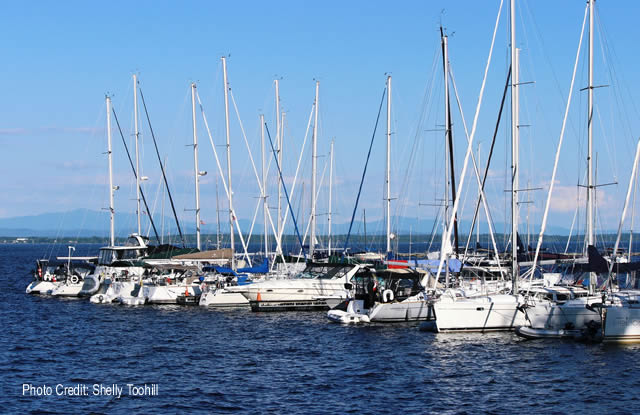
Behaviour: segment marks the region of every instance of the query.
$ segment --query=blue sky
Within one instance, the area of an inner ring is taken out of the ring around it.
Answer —
[[[320,80],[319,155],[327,156],[330,140],[335,137],[336,157],[334,196],[335,223],[349,220],[387,72],[393,75],[393,180],[394,212],[410,217],[435,218],[435,208],[420,206],[442,195],[443,134],[436,131],[443,122],[439,26],[441,20],[450,35],[450,59],[469,129],[472,121],[499,1],[450,1],[425,1],[279,2],[16,2],[4,4],[0,24],[1,75],[0,126],[0,218],[83,207],[98,210],[107,206],[104,93],[111,94],[126,136],[132,146],[132,74],[138,72],[162,155],[167,157],[171,183],[180,215],[190,221],[193,199],[191,137],[189,83],[196,80],[217,146],[224,142],[220,56],[228,55],[229,79],[255,160],[260,160],[258,115],[263,112],[274,135],[273,79],[280,78],[282,107],[286,112],[284,176],[293,177],[314,94],[314,80]],[[531,224],[539,223],[552,167],[584,11],[585,1],[518,1],[518,46],[522,48],[521,80],[536,82],[523,88],[521,108],[522,136],[522,183],[546,189],[532,194],[533,204],[522,206],[522,217],[528,208]],[[618,181],[619,185],[600,188],[599,197],[601,228],[616,229],[637,138],[640,134],[636,101],[640,90],[637,77],[639,28],[636,20],[640,7],[635,1],[598,1],[599,33],[596,37],[596,85],[611,85],[596,91],[597,117],[595,131],[599,183]],[[578,179],[584,172],[586,93],[575,92],[550,223],[569,228],[574,215]],[[506,73],[508,57],[506,2],[501,20],[476,139],[488,148]],[[232,146],[236,208],[240,217],[252,219],[258,192],[240,130],[232,107]],[[384,167],[384,117],[383,113],[361,204],[372,219],[381,217]],[[488,193],[495,221],[506,221],[504,199],[507,138],[504,126],[499,136]],[[198,121],[201,169],[209,171],[202,184],[202,218],[209,223],[215,221],[215,165],[202,120]],[[118,136],[114,134],[117,210],[133,212],[135,188]],[[143,174],[150,177],[144,188],[155,201],[160,178],[148,128],[143,121]],[[308,146],[302,164],[303,195],[300,182],[293,200],[305,200],[300,212],[309,211],[310,163]],[[454,134],[459,174],[465,147],[461,118],[454,110]],[[468,176],[463,215],[469,215],[476,190],[474,178]],[[320,194],[318,212],[326,212],[328,171]],[[586,86],[586,65],[579,64],[576,88]],[[318,159],[319,172],[323,171],[326,156]],[[578,222],[584,226],[584,213],[578,213]]]

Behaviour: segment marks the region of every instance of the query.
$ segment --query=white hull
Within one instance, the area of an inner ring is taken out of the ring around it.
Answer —
[[[510,295],[499,294],[497,295],[465,299],[454,299],[442,296],[440,300],[432,302],[435,316],[435,322],[429,322],[433,330],[438,332],[449,331],[507,331],[526,324],[524,314],[517,309],[519,302],[517,297]]]
[[[54,283],[50,281],[34,280],[29,285],[26,289],[26,294],[34,294],[49,295],[56,287],[60,283]]]
[[[364,309],[362,300],[351,300],[347,306],[347,310],[346,311],[334,309],[328,310],[327,317],[330,321],[343,324],[348,324],[369,323],[370,321],[367,312],[368,310]]]
[[[106,291],[102,293],[98,293],[91,296],[90,301],[93,303],[102,304],[117,302],[122,302],[123,299],[127,299],[133,297],[137,297],[137,292],[136,288],[139,286],[139,282],[127,281],[116,281],[112,282],[109,280],[104,283],[107,285]]]
[[[74,284],[70,283],[62,283],[58,285],[51,292],[51,296],[58,296],[77,297],[79,294],[83,286],[83,281]]]
[[[199,304],[200,306],[219,307],[240,307],[249,305],[249,301],[241,293],[228,291],[226,288],[220,288],[213,291],[207,291],[201,295]]]
[[[590,321],[600,322],[600,317],[598,312],[587,308],[586,306],[602,302],[602,297],[590,296],[568,300],[563,303],[559,303],[548,301],[539,301],[534,306],[526,308],[526,314],[532,328],[548,330],[569,330],[585,328]]]
[[[629,292],[615,294],[613,304],[604,307],[603,312],[603,342],[626,343],[635,343],[640,342],[640,304],[638,300],[640,297],[640,293],[636,292]]]
[[[418,299],[410,298],[402,302],[384,303],[376,303],[369,313],[369,318],[371,322],[393,322],[416,321],[424,321],[433,317],[428,302]]]
[[[344,287],[344,280],[312,280],[293,279],[289,280],[280,280],[260,282],[249,285],[242,293],[249,301],[278,302],[282,302],[289,301],[294,302],[315,301],[322,298],[328,297],[345,299],[348,294]]]
[[[371,309],[364,309],[364,300],[350,300],[347,306],[347,311],[332,309],[328,311],[327,316],[330,321],[342,323],[362,323],[377,322],[386,323],[393,322],[424,321],[432,318],[432,313],[429,303],[425,301],[423,295],[419,294],[400,302],[394,302],[382,303],[376,302]]]
[[[142,296],[146,298],[146,302],[150,304],[178,304],[177,298],[187,293],[191,296],[195,296],[200,295],[200,290],[197,286],[182,284],[172,284],[170,285],[146,285],[142,287]]]

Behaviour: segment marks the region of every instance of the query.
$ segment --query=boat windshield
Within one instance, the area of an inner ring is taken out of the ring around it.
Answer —
[[[315,265],[309,266],[297,276],[298,278],[311,279],[331,279],[343,277],[354,267],[350,265],[340,266]]]
[[[117,250],[105,248],[102,249],[100,249],[98,261],[98,265],[109,265],[118,260],[134,260],[140,257],[140,249],[121,249]]]

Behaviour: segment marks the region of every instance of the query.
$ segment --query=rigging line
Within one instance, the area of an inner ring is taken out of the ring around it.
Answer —
[[[483,193],[488,175],[490,165],[494,151],[496,140],[498,133],[505,103],[511,75],[511,68],[509,68],[501,102],[497,120],[487,161],[486,167],[484,172],[481,187]],[[482,192],[477,201],[469,234],[465,248],[465,257],[470,243],[470,239],[476,224],[481,202]]]
[[[565,248],[564,253],[566,254],[568,250],[571,240],[576,220],[578,216],[580,202],[579,195],[579,189],[577,189],[576,194],[576,209],[575,209],[573,218],[569,234]]]
[[[277,169],[287,201],[288,206],[291,213],[292,218],[297,237],[301,247],[303,255],[306,261],[306,253],[300,235],[295,216],[293,214],[292,207],[290,201],[288,192],[282,176],[282,171],[279,164],[277,160],[277,155],[270,134],[268,127],[265,121],[265,127],[269,140],[270,146],[272,150],[276,164]]]
[[[291,197],[294,197],[297,180],[300,167],[309,133],[311,122],[312,121],[316,103],[314,101],[309,117],[301,149],[299,158],[297,164],[296,170],[291,190]],[[279,233],[277,234],[279,240],[282,238],[288,217],[289,213],[289,210],[285,210],[284,216],[282,220],[282,226]],[[293,211],[291,211],[291,215],[293,216]]]
[[[489,231],[496,257],[498,268],[501,275],[502,273],[497,245],[495,241],[495,236],[493,230],[493,223],[489,208],[486,199],[486,195],[483,187],[480,181],[480,176],[473,151],[472,147],[469,147],[473,168],[473,174],[476,178],[478,187],[480,187],[480,199],[482,200],[484,209],[486,214]],[[466,138],[469,139],[466,121],[463,114],[462,107],[452,69],[449,66],[450,75],[457,104],[458,104],[460,114]],[[464,176],[460,179],[463,180]],[[471,235],[472,231],[468,234]],[[465,257],[466,255],[466,249],[465,251]]]
[[[573,71],[571,84],[569,92],[559,140],[555,158],[551,180],[544,211],[543,218],[532,265],[532,269],[536,268],[537,263],[547,221],[550,205],[552,193],[556,176],[560,152],[564,138],[565,129],[571,102],[575,80],[583,38],[586,21],[589,8],[589,4],[586,5],[581,33],[575,61]],[[526,296],[528,296],[533,276],[533,271],[529,278],[529,286],[527,289]]]
[[[353,224],[357,209],[364,181],[368,165],[378,125],[385,97],[387,90],[386,85],[383,91],[382,96],[373,132],[371,139],[369,148],[359,188],[356,199],[355,204],[350,223],[343,250],[347,249]]]
[[[141,88],[139,88],[140,93],[143,105],[153,141],[156,152],[157,157],[161,170],[172,210],[183,247],[184,249],[186,246],[185,241],[182,232],[175,208],[175,207],[171,193],[167,180],[165,173],[164,167],[161,159],[155,136],[150,120],[144,96]]]
[[[473,148],[473,143],[475,136],[480,110],[482,102],[492,56],[499,22],[503,4],[503,0],[501,0],[498,14],[494,28],[489,54],[484,71],[483,79],[479,95],[471,131],[461,174],[461,181],[458,187],[462,188],[465,180],[466,171],[468,167],[469,156],[471,155]],[[440,260],[434,284],[437,283],[442,271],[443,266],[446,261]],[[459,195],[455,199],[452,211],[452,221],[458,209],[460,199]],[[445,233],[445,237],[444,240],[449,240],[451,232],[452,222],[450,221]]]
[[[631,175],[624,205],[621,217],[618,228],[616,240],[609,267],[607,281],[603,284],[606,284],[608,281],[610,289],[613,289],[613,278],[611,278],[612,271],[614,266],[617,262],[616,256],[620,241],[621,237],[622,229],[624,223],[635,178],[638,164],[638,158],[640,155],[640,140],[639,138],[637,146]]]
[[[137,179],[137,173],[134,165],[127,145],[118,120],[114,107],[112,105],[112,110],[116,124],[126,151],[127,155],[129,161],[135,178]],[[157,242],[160,243],[160,239],[154,222],[149,209],[145,195],[141,186],[140,187],[140,193],[151,224],[156,238]]]
[[[426,252],[430,252],[434,239],[436,235],[436,230],[439,224],[441,213],[444,207],[440,207],[437,212],[436,216],[433,222],[432,229],[430,235],[430,241]]]
[[[162,182],[159,182],[157,188],[154,199],[152,208],[152,212],[155,214],[159,196],[160,192],[162,189]],[[151,225],[149,224],[146,234],[147,236],[150,234],[151,230]],[[166,157],[165,159],[165,165],[166,163]]]
[[[328,160],[325,160],[325,162],[323,170],[319,181],[318,186],[316,193],[316,200],[320,199],[319,198],[320,192],[322,188],[328,162]],[[306,226],[304,235],[303,236],[303,242],[306,241],[307,236],[310,228],[311,222],[312,221],[308,221]],[[320,216],[317,213],[316,216]],[[312,244],[315,241],[311,241]]]
[[[196,91],[196,95],[203,119],[203,120],[212,149],[218,170],[219,175],[222,180],[223,187],[225,191],[227,198],[229,198],[229,191],[219,159],[212,136],[206,116],[198,91]],[[250,257],[248,253],[247,245],[245,243],[238,220],[232,220],[236,226],[244,252],[245,257],[248,261],[251,267],[251,261]],[[231,214],[233,218],[237,218],[235,208],[232,207],[230,214]]]
[[[627,114],[628,105],[624,105],[624,99],[619,88],[616,86],[623,84],[618,75],[614,64],[615,58],[617,58],[614,47],[609,45],[607,34],[605,32],[605,27],[600,20],[599,12],[598,8],[594,8],[598,27],[601,29],[598,31],[600,40],[601,52],[610,76],[610,78],[614,86],[613,89],[615,99],[619,104],[620,111],[625,114],[623,118],[627,130],[627,134],[632,135],[632,130],[629,121],[632,118]],[[629,92],[631,88],[624,88],[623,91],[627,91],[631,105],[637,115],[639,113],[632,95]],[[607,54],[609,57],[611,64],[607,64]]]

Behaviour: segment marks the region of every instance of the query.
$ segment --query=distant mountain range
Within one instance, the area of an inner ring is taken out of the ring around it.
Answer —
[[[35,215],[6,218],[0,218],[0,237],[92,237],[106,237],[109,233],[109,219],[107,211],[95,211],[87,209],[76,209],[71,211],[61,212],[52,212]],[[433,227],[433,219],[423,219],[402,217],[397,221],[398,225],[396,232],[400,234],[430,234]],[[116,236],[125,236],[133,232],[136,227],[136,218],[134,213],[116,213]],[[164,226],[165,233],[177,234],[177,229],[174,219],[166,216],[163,222],[159,216],[154,218],[159,233]],[[367,234],[372,235],[383,234],[385,229],[383,219],[367,221]],[[336,235],[348,233],[349,223],[333,223],[331,232]],[[569,229],[557,226],[549,226],[546,234],[563,235],[569,235]],[[195,234],[195,228],[192,221],[184,221],[180,224],[184,234]],[[217,229],[216,222],[201,225],[201,232],[205,234],[215,234]],[[355,235],[364,235],[364,227],[361,220],[354,222],[351,233]],[[511,229],[503,223],[495,223],[495,232],[500,234]],[[239,224],[244,233],[250,228],[251,224],[250,220],[240,219]],[[470,221],[460,221],[460,232],[465,233],[470,226]],[[326,228],[326,220],[320,219],[318,226],[318,231],[323,233]],[[254,227],[254,234],[262,234],[263,225],[256,223]],[[221,233],[229,232],[227,223],[221,223]],[[481,227],[483,234],[487,232],[487,224],[483,220]],[[539,232],[539,226],[532,226],[532,232]],[[149,226],[144,225],[144,234]]]

